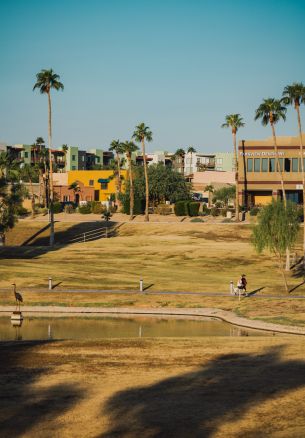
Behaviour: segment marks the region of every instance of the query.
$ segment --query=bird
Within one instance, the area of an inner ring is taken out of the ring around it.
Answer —
[[[16,291],[16,285],[15,283],[11,284],[13,285],[13,290],[16,302],[16,311],[18,307],[19,304],[19,312],[20,310],[20,303],[22,303],[23,302],[23,298],[21,294],[20,293]]]

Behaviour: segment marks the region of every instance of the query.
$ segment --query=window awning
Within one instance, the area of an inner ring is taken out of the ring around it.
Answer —
[[[108,179],[103,179],[102,178],[98,179],[98,182],[101,183],[109,183],[110,180]]]

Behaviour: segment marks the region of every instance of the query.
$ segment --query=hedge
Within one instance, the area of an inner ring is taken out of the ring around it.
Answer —
[[[87,204],[88,205],[83,205],[78,207],[78,212],[82,214],[90,214],[91,212],[91,205]]]
[[[194,216],[198,216],[200,205],[200,203],[198,202],[189,202],[188,205],[188,210],[189,216],[194,217]]]
[[[53,213],[56,214],[61,213],[63,211],[63,207],[61,203],[60,202],[56,202],[54,203],[53,204]]]
[[[133,214],[136,215],[143,214],[145,210],[145,200],[140,200],[142,199],[135,198],[134,201],[134,205]],[[122,207],[123,213],[127,214],[128,216],[130,213],[130,201],[128,197],[125,197]]]
[[[189,201],[177,201],[174,208],[175,214],[177,216],[187,216],[189,213],[188,207]]]

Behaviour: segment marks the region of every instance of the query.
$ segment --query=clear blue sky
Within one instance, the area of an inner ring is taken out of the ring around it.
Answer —
[[[47,139],[47,98],[32,90],[36,73],[43,68],[53,68],[65,85],[65,91],[53,95],[53,134],[56,147],[66,143],[87,148],[98,147],[107,148],[113,138],[129,139],[136,124],[143,121],[153,130],[154,141],[149,145],[149,150],[164,149],[173,151],[179,147],[193,146],[198,150],[207,152],[231,150],[231,136],[229,131],[219,128],[226,114],[239,112],[244,118],[247,126],[239,132],[239,138],[263,138],[270,135],[270,130],[253,121],[254,111],[264,97],[280,97],[284,86],[295,81],[305,81],[305,0],[287,0],[230,0],[54,0],[50,2],[38,0],[0,0],[1,25],[0,30],[0,140],[10,143],[32,143],[38,135]],[[278,134],[294,135],[296,131],[296,116],[290,109],[287,122],[278,126]],[[305,131],[305,105],[302,119]]]

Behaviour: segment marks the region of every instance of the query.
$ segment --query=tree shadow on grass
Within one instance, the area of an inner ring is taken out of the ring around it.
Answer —
[[[55,243],[54,247],[49,247],[49,235],[45,236],[40,235],[48,226],[36,233],[20,246],[10,246],[0,247],[0,259],[35,259],[49,252],[57,250],[74,243],[83,243],[100,239],[116,237],[119,226],[116,222],[110,221],[98,221],[96,222],[82,222],[72,225],[69,229],[55,231]],[[105,231],[107,227],[107,236]],[[84,233],[86,234],[84,238]]]
[[[110,429],[100,437],[156,437],[161,438],[209,437],[213,435],[221,423],[233,421],[240,417],[252,408],[269,399],[280,396],[289,391],[305,386],[305,362],[296,360],[286,361],[281,360],[281,347],[269,349],[265,354],[258,355],[244,354],[222,355],[196,371],[169,378],[147,387],[139,387],[120,392],[108,400],[105,407],[106,414],[110,417]]]
[[[51,342],[49,341],[36,341],[34,342],[10,342],[0,343],[0,352],[1,356],[0,367],[0,377],[1,381],[0,396],[0,433],[1,437],[13,437],[20,436],[30,431],[32,427],[36,426],[45,422],[50,422],[67,410],[71,408],[81,399],[86,395],[82,389],[70,384],[58,384],[47,387],[34,387],[35,383],[42,377],[50,372],[51,364],[46,365],[45,360],[42,360],[42,367],[37,366],[37,363],[44,355],[34,351],[36,347]],[[52,427],[52,431],[53,437],[56,430],[56,426],[53,422]]]

